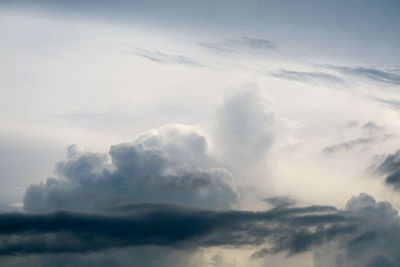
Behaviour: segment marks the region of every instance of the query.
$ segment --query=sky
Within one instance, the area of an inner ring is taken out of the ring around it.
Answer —
[[[395,0],[305,1],[182,0],[50,1],[20,1],[2,0],[0,4],[0,196],[0,266],[130,266],[225,267],[248,266],[262,267],[399,266],[400,219],[398,215],[400,184],[400,2]]]

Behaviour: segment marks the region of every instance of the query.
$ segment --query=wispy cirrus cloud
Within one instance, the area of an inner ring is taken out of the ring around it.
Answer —
[[[345,75],[358,77],[366,79],[370,81],[380,82],[393,85],[400,85],[400,75],[398,72],[391,70],[387,70],[378,68],[370,67],[349,67],[345,66],[327,65],[328,68],[339,72]]]
[[[297,81],[306,83],[311,84],[321,85],[331,84],[338,85],[342,85],[346,82],[340,77],[324,72],[311,72],[299,71],[285,70],[281,70],[276,72],[272,72],[269,74],[270,76],[291,81]]]
[[[236,38],[226,39],[222,41],[218,42],[201,42],[197,44],[204,48],[211,50],[215,52],[224,53],[237,53],[241,52],[259,50],[257,51],[268,50],[272,50],[276,49],[279,45],[275,42],[270,40],[260,38],[246,37],[242,37],[240,38]]]
[[[124,53],[141,57],[160,64],[177,64],[190,66],[197,67],[204,67],[204,65],[197,61],[188,57],[180,55],[174,54],[165,53],[158,50],[151,50],[138,47],[128,44],[124,44],[124,48],[112,48],[116,51]]]
[[[322,151],[324,153],[329,154],[341,151],[349,151],[356,148],[364,147],[368,145],[372,145],[380,142],[384,142],[391,138],[395,137],[397,135],[391,134],[385,134],[383,135],[379,135],[367,137],[361,137],[351,140],[325,147]]]
[[[380,97],[371,97],[373,101],[375,101],[385,106],[394,110],[399,110],[400,108],[400,100],[384,98]]]

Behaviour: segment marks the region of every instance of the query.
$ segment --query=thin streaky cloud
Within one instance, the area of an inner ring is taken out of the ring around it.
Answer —
[[[329,146],[325,147],[322,151],[324,153],[329,154],[341,151],[349,151],[358,148],[362,147],[364,148],[369,145],[372,145],[377,143],[384,142],[391,138],[395,137],[397,135],[391,134],[383,134],[385,135],[380,135],[368,137],[362,137],[348,141],[343,142]]]
[[[279,46],[276,42],[269,40],[260,38],[246,37],[236,38],[226,39],[222,41],[216,42],[201,42],[197,44],[202,47],[216,52],[223,53],[237,53],[249,51],[275,50]]]
[[[341,78],[337,76],[328,73],[322,72],[305,72],[286,70],[281,70],[276,72],[272,72],[268,75],[274,77],[291,81],[297,81],[306,83],[311,84],[338,84],[342,85],[346,82]]]
[[[162,64],[177,64],[198,67],[204,67],[204,65],[195,60],[185,56],[174,54],[170,54],[162,52],[158,50],[152,50],[136,47],[128,44],[124,44],[125,48],[112,48],[116,51],[132,55],[138,56],[157,63]]]
[[[378,97],[371,97],[372,100],[381,104],[385,106],[395,110],[399,110],[400,108],[400,101],[394,99],[390,99]]]
[[[368,67],[351,67],[343,66],[327,65],[328,68],[349,76],[355,76],[361,78],[367,79],[373,81],[394,85],[400,85],[400,74],[393,71],[390,71],[378,68]]]

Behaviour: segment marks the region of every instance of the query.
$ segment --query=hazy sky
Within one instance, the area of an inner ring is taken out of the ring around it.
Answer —
[[[324,266],[399,266],[400,219],[397,214],[400,204],[400,118],[400,2],[395,0],[305,1],[153,1],[93,1],[5,1],[0,2],[0,120],[0,264],[6,266],[265,266]]]

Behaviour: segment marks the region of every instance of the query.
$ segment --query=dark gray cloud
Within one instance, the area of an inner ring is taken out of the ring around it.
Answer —
[[[398,213],[389,202],[376,202],[372,196],[363,193],[348,200],[345,209],[339,210],[331,206],[280,206],[264,211],[221,211],[197,209],[173,205],[157,204],[138,204],[132,203],[106,213],[81,213],[62,211],[44,214],[9,213],[0,215],[0,256],[16,257],[35,254],[53,254],[78,253],[82,255],[90,252],[137,247],[140,251],[143,246],[152,246],[170,248],[177,250],[189,250],[204,247],[215,247],[222,246],[235,247],[250,246],[260,249],[252,255],[251,259],[259,259],[270,254],[285,252],[292,255],[316,248],[316,266],[338,266],[328,264],[331,258],[320,252],[327,248],[341,266],[352,266],[356,263],[360,266],[375,266],[379,262],[385,262],[392,267],[398,266],[400,262],[398,251],[400,243],[400,227]]]
[[[271,246],[271,253],[286,251],[291,254],[302,252],[308,250],[314,246],[343,234],[347,234],[356,228],[355,220],[330,206],[315,206],[288,208],[279,208],[261,212],[243,211],[220,211],[200,210],[153,204],[135,206],[130,212],[106,214],[59,212],[38,215],[34,214],[11,213],[0,215],[1,255],[22,255],[27,254],[88,252],[112,248],[149,245],[183,248],[217,246],[229,246],[258,245],[268,242]],[[312,230],[316,225],[318,229]]]
[[[135,247],[119,248],[82,253],[53,253],[35,254],[16,256],[6,256],[4,255],[0,257],[0,265],[3,267],[22,267],[26,266],[49,267],[124,267],[132,266],[155,267],[163,266],[164,267],[201,267],[207,264],[206,259],[198,258],[198,251],[190,249],[180,250],[164,246],[137,246]]]
[[[328,154],[337,152],[342,151],[347,151],[358,148],[364,148],[365,146],[375,144],[380,142],[384,142],[389,139],[395,137],[395,135],[393,134],[385,134],[383,135],[378,135],[366,137],[362,137],[352,140],[325,147],[322,151],[323,153],[327,153]],[[370,126],[367,126],[368,129],[371,130]]]
[[[387,266],[394,267],[399,266],[400,262],[399,251],[400,240],[398,234],[400,230],[400,222],[397,210],[396,211],[388,201],[376,202],[374,198],[367,194],[363,193],[356,197],[352,197],[347,204],[345,210],[358,218],[358,228],[351,235],[341,236],[329,244],[323,245],[314,252],[315,257],[314,262],[316,267],[337,266],[349,267],[352,266]]]
[[[251,257],[253,259],[258,259],[266,257],[267,255],[271,253],[269,249],[265,248],[263,248],[253,253]]]
[[[272,206],[276,208],[288,207],[293,205],[296,204],[296,201],[293,199],[289,197],[268,197],[270,198],[265,198],[264,201]]]
[[[145,49],[133,46],[128,44],[124,44],[125,48],[114,48],[114,50],[124,53],[141,57],[160,64],[177,64],[198,67],[203,67],[204,65],[190,58],[180,55],[170,54],[162,52],[157,50],[153,50]]]
[[[400,190],[400,150],[399,150],[395,152],[395,153],[387,155],[383,162],[379,165],[377,169],[379,173],[386,175],[385,182],[388,185],[392,186],[395,190]]]
[[[112,146],[109,153],[101,153],[83,152],[81,147],[71,146],[68,150],[68,160],[55,164],[55,178],[48,178],[45,182],[32,185],[27,189],[23,200],[25,212],[46,212],[61,209],[86,211],[91,210],[101,210],[109,206],[129,202],[150,202],[181,203],[208,208],[224,209],[229,207],[237,201],[240,195],[234,183],[233,175],[227,170],[219,167],[207,153],[207,142],[205,138],[192,129],[182,126],[168,126],[147,133],[140,136],[132,143],[124,143]]]
[[[359,77],[362,78],[372,81],[380,82],[395,85],[400,85],[400,74],[395,72],[382,69],[375,68],[361,67],[351,67],[339,66],[329,65],[328,67],[331,69],[335,70],[346,75]]]
[[[323,84],[323,85],[330,84],[337,85],[344,84],[344,80],[341,78],[337,76],[328,73],[322,72],[304,72],[284,70],[282,70],[277,72],[268,74],[271,76],[287,80],[296,81],[312,84],[320,85]]]
[[[227,39],[220,42],[202,42],[198,43],[198,45],[207,49],[220,53],[236,53],[243,52],[269,50],[273,50],[279,47],[277,43],[266,39],[247,37],[237,38]]]

